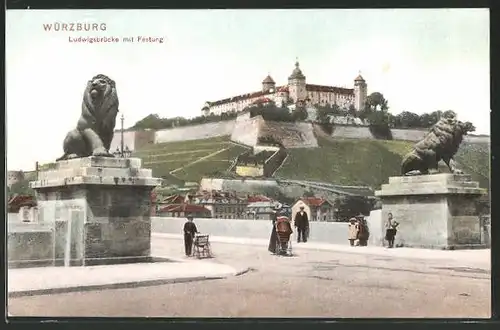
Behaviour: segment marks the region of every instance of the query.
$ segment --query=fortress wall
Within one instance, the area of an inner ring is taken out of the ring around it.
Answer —
[[[236,120],[231,136],[231,140],[248,146],[255,146],[262,126],[264,122],[262,116],[258,116],[245,120]]]
[[[155,135],[155,143],[161,143],[205,139],[222,136],[229,135],[231,134],[235,125],[235,120],[224,121],[190,126],[179,127],[170,129],[158,130]]]
[[[395,128],[391,129],[393,139],[395,140],[414,141],[420,141],[427,134],[428,130],[426,129],[419,130],[417,129],[393,129]]]
[[[257,193],[261,193],[265,192],[270,189],[279,189],[278,183],[274,180],[259,180],[237,179],[222,179],[202,178],[199,189],[208,191],[213,190],[228,191],[232,191],[244,193],[249,193],[253,192]]]
[[[464,142],[471,143],[490,144],[491,140],[489,136],[465,136],[464,138]]]
[[[337,138],[342,138],[363,139],[375,139],[370,131],[369,127],[350,126],[336,125],[335,124],[334,132],[333,130],[332,137]]]
[[[282,122],[266,121],[262,127],[259,136],[266,136],[268,135],[280,137],[281,141],[286,148],[313,148],[318,147],[318,143],[313,131],[313,127],[311,123],[299,122],[294,123]]]

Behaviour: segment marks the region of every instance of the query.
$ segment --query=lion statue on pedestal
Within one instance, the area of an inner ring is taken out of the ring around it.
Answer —
[[[100,74],[88,81],[87,86],[84,92],[81,115],[78,121],[76,128],[69,132],[64,140],[63,145],[64,155],[57,159],[57,161],[75,158],[94,156],[115,157],[109,151],[114,132],[119,103],[116,88],[115,82],[106,75]]]
[[[464,174],[461,170],[457,169],[453,158],[459,148],[464,136],[471,132],[475,131],[474,126],[469,122],[464,123],[457,120],[453,114],[442,118],[432,127],[424,138],[415,145],[412,151],[405,155],[402,162],[401,169],[401,175],[418,175],[429,174],[430,170],[434,172],[438,172],[438,164],[440,160],[443,160],[453,174]]]

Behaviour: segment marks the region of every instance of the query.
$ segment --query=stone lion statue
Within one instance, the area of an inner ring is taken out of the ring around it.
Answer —
[[[464,123],[458,120],[452,115],[442,118],[432,127],[424,138],[415,145],[412,151],[405,155],[402,162],[401,171],[401,175],[408,175],[429,174],[431,169],[437,173],[439,160],[443,160],[453,174],[464,174],[461,170],[457,169],[453,158],[459,148],[464,136],[475,130],[474,126],[469,122]]]
[[[109,152],[110,145],[113,137],[117,113],[119,104],[115,82],[107,76],[100,73],[88,81],[84,94],[82,105],[82,111],[76,127],[67,134],[63,144],[64,155],[57,159],[56,161],[82,157],[95,156],[114,157]]]

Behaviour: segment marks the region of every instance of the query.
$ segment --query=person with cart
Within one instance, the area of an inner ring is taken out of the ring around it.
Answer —
[[[277,203],[273,208],[273,212],[271,216],[272,224],[272,229],[269,242],[268,251],[274,254],[278,252],[276,249],[278,240],[276,226],[277,220],[280,215],[281,211],[281,204]]]
[[[196,226],[193,221],[193,217],[192,216],[188,216],[187,221],[184,225],[184,240],[185,252],[186,256],[191,256],[192,252],[193,241],[196,233],[198,233],[197,227]]]

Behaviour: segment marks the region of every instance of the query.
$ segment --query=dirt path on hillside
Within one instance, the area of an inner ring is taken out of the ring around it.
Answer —
[[[173,174],[183,169],[191,166],[197,163],[205,160],[214,156],[230,149],[230,147],[227,147],[214,152],[206,156],[202,157],[198,159],[179,168],[175,169],[168,173]]]

